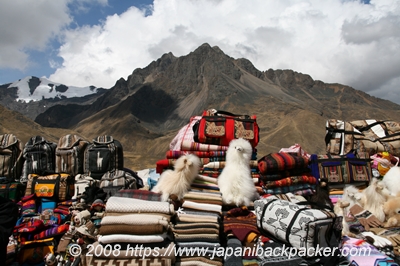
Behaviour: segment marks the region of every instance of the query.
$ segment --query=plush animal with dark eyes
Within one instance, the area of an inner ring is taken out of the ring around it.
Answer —
[[[251,175],[250,162],[253,150],[249,141],[240,137],[239,139],[233,139],[230,143],[226,155],[226,164],[218,178],[218,185],[222,195],[223,205],[235,205],[238,207],[245,206],[249,206],[251,202],[259,198],[253,179]]]
[[[400,195],[396,196],[398,197],[394,197],[386,201],[383,206],[383,210],[385,214],[386,218],[386,222],[384,226],[385,227],[399,227],[400,225]]]

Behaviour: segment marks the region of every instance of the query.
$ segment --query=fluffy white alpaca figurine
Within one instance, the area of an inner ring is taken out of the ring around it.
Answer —
[[[162,173],[156,185],[152,190],[154,192],[163,194],[162,195],[161,201],[168,201],[171,195],[175,195],[177,198],[177,200],[181,200],[188,191],[191,185],[195,179],[198,175],[201,165],[201,161],[197,156],[192,154],[184,155],[178,158],[174,165],[174,170],[167,170]]]
[[[346,185],[343,190],[343,194],[342,198],[338,200],[337,204],[334,205],[334,212],[339,216],[344,216],[346,215],[343,213],[343,209],[347,213],[351,207],[355,204],[358,204],[363,207],[365,199],[364,195],[358,188],[353,185]]]
[[[367,188],[363,189],[364,199],[364,203],[362,207],[367,210],[374,214],[379,221],[384,222],[385,220],[385,214],[383,208],[384,203],[390,198],[390,193],[387,189],[385,184],[381,181],[376,178],[372,178]]]
[[[388,171],[383,177],[382,181],[390,192],[391,196],[395,196],[399,194],[400,192],[400,168],[398,165],[398,163],[396,163],[396,165],[391,167]]]
[[[342,222],[343,229],[342,230],[342,235],[347,235],[352,237],[356,237],[355,236],[350,230],[349,225],[347,221],[347,216],[348,218],[350,208],[356,204],[362,205],[363,207],[365,198],[363,193],[356,187],[353,185],[346,185],[343,190],[343,194],[342,198],[338,200],[336,204],[334,206],[334,211],[337,216],[341,216],[343,217]]]
[[[258,196],[258,194],[251,175],[250,162],[253,150],[250,142],[242,138],[235,139],[230,142],[226,155],[226,164],[218,178],[218,184],[222,197],[223,203],[227,205],[231,205],[233,204],[239,207],[244,205],[249,206],[251,202],[255,200]]]

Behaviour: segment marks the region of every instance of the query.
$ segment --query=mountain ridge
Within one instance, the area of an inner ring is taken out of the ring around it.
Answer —
[[[257,147],[259,158],[271,152],[277,152],[280,148],[299,143],[308,153],[324,153],[325,149],[324,137],[326,120],[332,118],[344,120],[379,119],[396,121],[400,113],[400,106],[392,102],[374,97],[348,86],[336,83],[330,84],[317,80],[313,80],[311,76],[290,70],[272,70],[260,71],[246,58],[233,59],[216,46],[212,47],[208,44],[204,44],[185,56],[177,57],[168,52],[150,63],[147,67],[134,69],[127,79],[119,78],[113,87],[87,101],[75,102],[61,100],[62,104],[56,104],[39,113],[33,120],[45,130],[56,128],[62,132],[73,131],[91,140],[94,136],[105,134],[112,135],[122,143],[126,151],[134,157],[133,168],[140,166],[155,166],[156,161],[165,157],[165,153],[169,148],[169,144],[180,128],[189,123],[191,116],[200,115],[206,109],[212,108],[238,114],[256,115],[260,130],[260,141]]]

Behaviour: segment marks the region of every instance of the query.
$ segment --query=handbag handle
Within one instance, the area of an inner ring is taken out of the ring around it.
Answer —
[[[218,115],[228,116],[235,117],[239,117],[250,118],[250,116],[248,115],[244,115],[234,114],[226,111],[218,110],[213,114],[217,116]]]

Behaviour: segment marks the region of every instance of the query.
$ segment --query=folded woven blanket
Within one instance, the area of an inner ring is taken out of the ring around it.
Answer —
[[[181,229],[173,229],[173,233],[176,234],[180,235],[181,234],[187,235],[190,234],[202,234],[200,233],[209,234],[219,234],[219,230],[215,228],[200,228],[201,227],[197,228]]]
[[[309,184],[299,184],[295,185],[282,187],[278,187],[267,189],[268,188],[263,188],[265,194],[284,194],[290,192],[294,193],[292,194],[300,195],[296,192],[303,190],[314,190],[315,192],[316,186],[317,185]]]
[[[208,199],[193,199],[187,198],[189,199],[185,199],[183,200],[188,200],[194,202],[204,204],[218,205],[222,206],[223,205],[222,200]]]
[[[219,229],[220,227],[218,223],[208,222],[197,222],[192,223],[182,222],[178,222],[173,226],[176,230],[180,229],[184,229],[203,228],[212,228]]]
[[[226,165],[226,161],[213,161],[215,162],[210,162],[203,164],[203,168],[218,169],[223,169]],[[257,168],[258,166],[258,161],[256,160],[250,160],[249,166],[251,167],[249,168]]]
[[[273,173],[260,174],[259,178],[263,181],[274,181],[282,179],[287,177],[303,175],[303,174],[307,174],[311,173],[311,169],[307,168],[296,168],[294,169],[286,170]]]
[[[181,212],[184,212],[182,213],[188,214],[199,215],[208,216],[219,217],[217,218],[221,217],[221,214],[216,212],[207,211],[197,210],[187,209],[187,208]]]
[[[122,234],[102,235],[98,236],[98,242],[101,244],[122,243],[154,243],[163,242],[167,236],[167,234],[163,233],[165,234],[153,235],[134,235]]]
[[[307,168],[309,164],[309,161],[307,157],[298,156],[286,153],[271,153],[258,160],[258,168],[260,173],[263,174],[272,173],[276,173],[281,171],[293,169],[298,168]]]
[[[226,152],[224,151],[184,151],[170,150],[166,152],[166,158],[169,159],[176,159],[182,156],[183,155],[189,154],[193,154],[201,158],[220,157],[225,158],[226,154]]]
[[[175,242],[201,242],[218,243],[220,242],[219,235],[220,234],[176,234],[175,237]]]
[[[218,190],[210,190],[198,188],[191,187],[190,189],[190,193],[191,192],[203,193],[201,194],[206,193],[212,195],[217,195],[222,197],[222,193]]]
[[[130,225],[158,225],[158,224],[162,225],[166,228],[168,227],[170,220],[171,219],[169,219],[163,215],[151,214],[126,214],[122,215],[114,216],[107,214],[103,217],[101,221],[101,226],[106,225],[117,225],[121,224]]]
[[[161,234],[167,231],[167,225],[158,224],[154,224],[134,225],[118,224],[117,226],[114,224],[105,224],[107,225],[102,225],[99,229],[99,234],[101,235],[122,234],[134,234],[132,235],[139,234],[144,235]]]
[[[200,203],[192,202],[194,201],[185,200],[182,205],[183,208],[193,209],[195,210],[210,211],[220,213],[222,212],[222,205],[210,204]]]
[[[130,189],[123,189],[116,192],[114,196],[119,197],[132,198],[150,201],[161,201],[161,195],[160,193],[156,193],[148,190]]]
[[[201,165],[204,167],[204,165],[211,164],[209,165],[214,165],[213,168],[220,168],[222,169],[225,164],[225,158],[223,157],[212,157],[208,158],[200,158]],[[161,169],[165,168],[165,169],[169,168],[173,168],[177,160],[177,158],[173,159],[162,159],[157,161],[156,163],[156,167],[157,169]],[[218,163],[221,163],[221,167],[214,167],[216,166],[220,164]]]
[[[161,213],[174,215],[174,206],[167,202],[160,202],[135,199],[120,197],[111,196],[107,201],[105,211],[106,209],[106,213],[109,212],[135,213]]]
[[[219,191],[219,188],[217,184],[200,180],[196,179],[191,185],[191,189],[204,189],[214,191]]]
[[[213,243],[205,241],[198,241],[184,242],[176,241],[176,245],[179,247],[186,247],[190,248],[190,247],[194,248],[198,247],[199,248],[204,248],[204,249],[208,248],[208,250],[210,253],[214,252],[214,248],[216,249],[221,246],[220,243]]]
[[[212,177],[204,175],[199,174],[196,178],[197,179],[203,181],[212,183],[217,184],[218,182],[217,178]]]
[[[213,199],[217,200],[222,199],[222,193],[218,192],[213,193],[209,192],[197,191],[191,190],[185,194],[184,197],[185,198],[202,199]]]
[[[178,213],[176,220],[182,222],[195,222],[193,223],[199,222],[199,223],[203,222],[210,223],[208,222],[214,223],[218,223],[218,217],[209,216],[199,215],[186,214],[182,213]]]
[[[191,140],[183,140],[181,146],[181,150],[186,151],[227,151],[228,147],[229,146],[224,146],[209,144],[205,144],[189,141]]]
[[[262,182],[264,188],[273,188],[278,187],[289,186],[299,184],[315,184],[318,182],[317,181],[316,177],[315,177],[310,174],[306,174],[308,175],[295,176],[287,177],[279,180]]]

